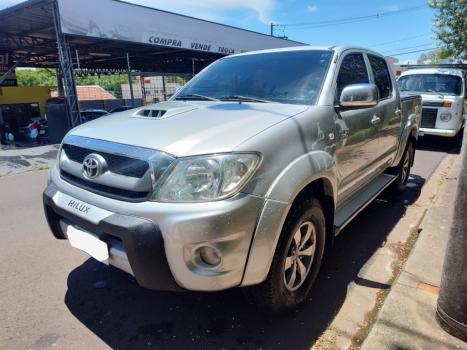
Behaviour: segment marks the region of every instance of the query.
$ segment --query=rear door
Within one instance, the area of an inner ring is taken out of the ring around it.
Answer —
[[[377,85],[379,92],[379,102],[375,112],[375,116],[373,120],[376,123],[379,146],[376,155],[379,159],[379,163],[383,168],[387,162],[395,157],[397,150],[400,135],[401,125],[401,112],[399,109],[399,98],[391,77],[388,66],[384,58],[370,54],[367,54],[372,82]]]
[[[371,175],[373,171],[379,145],[376,137],[377,129],[371,120],[377,111],[377,107],[352,110],[339,110],[336,120],[336,135],[338,139],[338,146],[336,150],[335,155],[339,177],[339,201],[343,200],[350,194],[362,186]],[[336,85],[335,100],[337,105],[343,88],[351,84],[366,83],[371,82],[363,52],[349,52],[342,57],[336,80]]]

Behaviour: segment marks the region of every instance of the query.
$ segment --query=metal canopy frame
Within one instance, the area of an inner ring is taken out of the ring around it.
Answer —
[[[62,91],[62,84],[67,107],[68,118],[72,126],[78,125],[81,121],[78,105],[75,80],[74,69],[113,69],[127,72],[131,85],[131,76],[135,75],[134,71],[143,72],[156,72],[160,75],[181,75],[188,76],[196,74],[210,63],[228,54],[192,50],[188,49],[125,41],[113,39],[74,35],[62,33],[57,0],[28,0],[22,3],[0,11],[0,53],[7,51],[17,67],[57,68],[57,85]]]

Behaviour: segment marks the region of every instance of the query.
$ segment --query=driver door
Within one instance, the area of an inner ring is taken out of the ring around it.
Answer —
[[[376,166],[379,145],[377,135],[378,125],[374,121],[378,106],[362,109],[348,110],[337,108],[336,127],[337,146],[335,156],[338,172],[338,201],[340,202],[356,190],[363,186],[369,178],[371,178]],[[342,91],[347,85],[362,83],[369,83],[370,81],[366,62],[363,53],[359,52],[351,52],[342,57],[336,81],[336,91],[335,100],[337,106]]]

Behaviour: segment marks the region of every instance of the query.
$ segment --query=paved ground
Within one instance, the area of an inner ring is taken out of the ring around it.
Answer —
[[[29,148],[24,148],[0,150],[0,176],[28,171],[39,168],[48,168],[55,161],[57,153],[58,145],[48,145],[44,146],[41,146]]]
[[[440,190],[440,194],[429,208],[421,225],[421,232],[416,244],[398,278],[391,288],[391,292],[385,302],[369,335],[362,346],[362,350],[370,350],[378,348],[382,350],[403,349],[431,349],[435,350],[462,349],[467,349],[467,343],[449,335],[438,324],[435,319],[436,308],[444,258],[447,243],[453,214],[453,200],[457,185],[458,163],[446,175],[446,179]]]
[[[404,197],[375,201],[338,237],[335,248],[324,265],[308,304],[300,311],[286,317],[268,318],[258,313],[254,306],[247,304],[239,289],[213,294],[189,293],[169,293],[149,291],[138,287],[132,277],[115,269],[106,267],[88,258],[85,254],[70,248],[67,242],[54,240],[49,232],[42,214],[41,193],[46,181],[46,172],[31,172],[0,178],[0,212],[2,217],[0,231],[0,348],[10,349],[81,348],[169,348],[176,349],[199,348],[242,348],[246,349],[269,348],[308,349],[322,333],[338,312],[345,300],[349,283],[353,281],[364,284],[369,282],[357,279],[359,272],[371,256],[384,242],[389,233],[405,214],[407,206],[418,198],[424,183],[448,152],[452,152],[453,146],[429,142],[422,143],[423,151],[418,152],[413,178]]]

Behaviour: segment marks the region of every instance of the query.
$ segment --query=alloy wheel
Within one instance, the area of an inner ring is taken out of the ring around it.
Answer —
[[[305,280],[311,268],[316,248],[316,229],[313,223],[309,221],[306,221],[297,229],[289,246],[284,268],[284,281],[286,288],[290,291],[295,291],[301,287]]]

